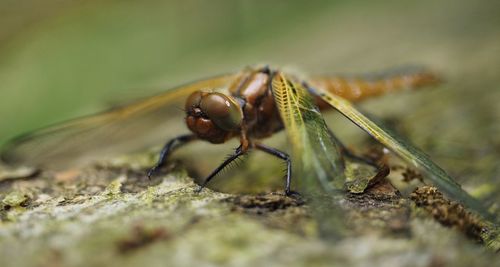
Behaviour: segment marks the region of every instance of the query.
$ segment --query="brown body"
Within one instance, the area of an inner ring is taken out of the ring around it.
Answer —
[[[423,72],[417,72],[367,79],[356,77],[351,78],[339,77],[314,77],[310,80],[309,85],[315,88],[320,88],[342,97],[352,102],[357,102],[369,98],[404,89],[412,89],[435,84],[439,82],[439,80],[433,73]],[[320,97],[316,97],[316,104],[322,109],[327,108],[331,108],[331,106],[323,101]]]
[[[268,68],[254,70],[250,69],[244,71],[233,80],[228,88],[230,96],[211,92],[195,92],[186,100],[186,109],[187,113],[186,122],[189,129],[201,139],[214,143],[222,143],[233,137],[239,136],[244,151],[252,145],[252,140],[265,138],[282,129],[283,125],[273,97],[270,84],[273,74]],[[308,86],[333,93],[354,102],[393,91],[409,88],[415,88],[436,83],[438,78],[428,72],[414,72],[407,74],[371,79],[332,77],[323,77],[313,78],[308,82]],[[323,110],[330,107],[319,96],[314,96],[318,107]],[[292,76],[291,79],[298,80]]]
[[[230,94],[235,98],[243,100],[244,105],[242,107],[244,118],[244,122],[241,129],[246,132],[248,137],[258,139],[267,137],[271,135],[275,132],[281,130],[283,126],[270,89],[269,84],[271,80],[271,76],[269,73],[256,71],[251,71],[253,72],[244,73],[240,76],[230,85],[229,90]]]

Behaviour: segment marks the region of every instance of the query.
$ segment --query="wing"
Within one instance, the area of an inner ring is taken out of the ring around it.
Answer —
[[[337,239],[345,234],[345,218],[339,206],[336,205],[336,197],[340,196],[345,180],[343,162],[336,143],[323,118],[311,96],[300,83],[288,79],[279,71],[272,79],[272,91],[291,147],[294,182],[298,190],[308,201],[312,214],[316,219],[318,231],[322,238]]]
[[[194,91],[204,89],[214,89],[224,87],[235,78],[236,74],[223,75],[195,82],[169,90],[164,93],[135,102],[131,104],[94,115],[73,120],[42,129],[26,135],[21,136],[13,140],[2,149],[1,158],[6,162],[12,164],[25,164],[60,169],[66,168],[105,157],[133,151],[152,146],[163,144],[166,140],[189,131],[184,125],[183,112],[185,98]]]
[[[440,190],[455,200],[461,202],[466,206],[480,215],[487,219],[492,219],[495,217],[490,214],[480,202],[471,196],[442,169],[430,159],[427,155],[400,136],[378,124],[373,121],[359,111],[348,101],[327,91],[320,91],[313,88],[309,88],[312,93],[320,97],[350,120],[392,151],[406,161],[424,172],[428,180]]]
[[[332,192],[343,187],[344,185],[343,163],[336,143],[319,111],[310,95],[301,84],[290,80],[278,71],[274,76],[272,82],[272,91],[290,143],[292,148],[292,161],[294,172],[294,177],[297,177],[298,191],[305,192],[317,193],[321,191]]]

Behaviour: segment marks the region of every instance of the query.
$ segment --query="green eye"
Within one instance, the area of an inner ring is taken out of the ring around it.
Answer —
[[[240,106],[234,99],[230,97],[220,93],[210,93],[203,96],[200,103],[200,109],[219,127],[224,130],[230,131],[235,130],[239,128],[241,124],[243,116]]]

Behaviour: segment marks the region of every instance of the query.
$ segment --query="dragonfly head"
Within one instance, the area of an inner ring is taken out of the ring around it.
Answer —
[[[185,104],[186,115],[186,123],[189,129],[201,138],[213,143],[222,143],[239,132],[243,118],[243,113],[240,105],[233,97],[216,92],[212,92],[196,91],[188,97]]]

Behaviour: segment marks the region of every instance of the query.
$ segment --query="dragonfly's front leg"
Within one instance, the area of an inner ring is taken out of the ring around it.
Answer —
[[[244,151],[242,144],[233,152],[235,153],[232,154],[208,176],[200,186],[197,192],[201,192],[202,189],[206,187],[206,186],[210,181],[212,179],[230,163],[246,153],[245,149]]]
[[[256,144],[255,147],[260,150],[267,153],[286,161],[287,165],[287,172],[286,176],[285,193],[287,195],[291,195],[291,178],[292,172],[291,163],[291,159],[289,155],[281,151],[274,148],[269,147],[262,144]]]
[[[166,143],[160,153],[159,159],[158,160],[155,166],[150,169],[147,174],[148,179],[160,168],[166,163],[168,157],[171,153],[172,152],[179,147],[198,138],[195,135],[191,134],[185,134],[187,135],[182,135],[172,139]]]

